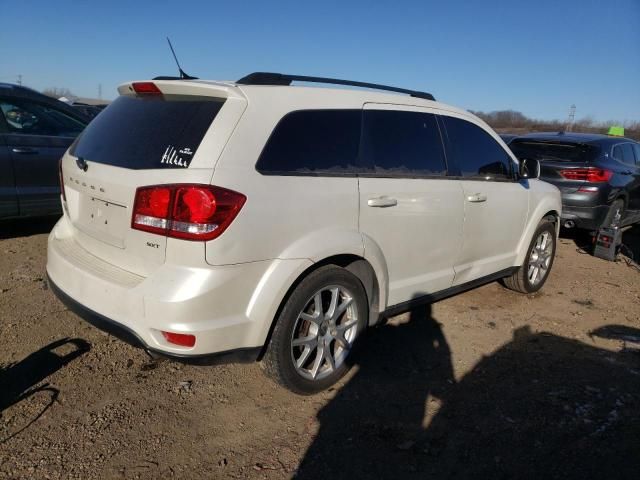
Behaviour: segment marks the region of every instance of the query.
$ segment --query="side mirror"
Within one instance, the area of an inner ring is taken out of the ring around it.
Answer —
[[[519,178],[535,179],[539,178],[540,174],[540,164],[538,160],[534,159],[520,159],[519,164]]]

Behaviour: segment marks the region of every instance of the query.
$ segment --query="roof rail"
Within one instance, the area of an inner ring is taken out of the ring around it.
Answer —
[[[254,72],[240,79],[235,83],[245,85],[279,85],[284,86],[289,85],[294,81],[352,86],[366,88],[389,91],[400,93],[407,94],[413,97],[431,100],[435,100],[432,94],[428,93],[378,84],[330,78],[284,74],[267,72]]]

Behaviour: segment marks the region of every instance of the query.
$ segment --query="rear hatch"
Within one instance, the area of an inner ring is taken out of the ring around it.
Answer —
[[[539,161],[541,166],[540,178],[555,185],[564,193],[573,193],[586,181],[566,179],[561,172],[566,170],[590,167],[600,153],[599,147],[590,144],[571,142],[536,140],[523,138],[512,141],[509,146],[515,155],[520,159],[535,159]]]
[[[64,156],[61,163],[61,171],[66,199],[66,211],[73,226],[75,240],[90,253],[114,265],[145,277],[165,260],[167,241],[165,236],[131,229],[132,212],[137,188],[150,185],[185,183],[209,184],[219,155],[246,105],[246,101],[234,86],[201,82],[166,81],[162,82],[136,82],[119,87],[121,95],[93,120]]]

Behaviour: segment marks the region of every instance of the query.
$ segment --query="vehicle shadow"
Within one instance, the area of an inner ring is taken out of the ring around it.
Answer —
[[[338,392],[333,400],[319,412],[320,430],[299,467],[296,478],[403,478],[409,466],[405,460],[411,448],[421,434],[426,401],[434,399],[439,402],[448,397],[455,384],[450,350],[439,323],[432,318],[430,305],[410,311],[407,322],[400,324],[386,324],[371,331],[361,342],[356,360],[358,370],[346,385]]]
[[[636,224],[627,230],[623,232],[622,242],[624,246],[621,250],[623,254],[627,256],[640,265],[640,224]]]
[[[30,421],[29,425],[36,421],[56,400],[60,391],[47,383],[41,384],[42,381],[75,359],[88,352],[91,347],[89,343],[82,339],[76,338],[72,339],[64,338],[49,344],[28,356],[19,362],[0,367],[0,419],[5,410],[13,405],[26,399],[39,392],[48,392],[50,396],[50,401],[38,415]],[[11,436],[15,436],[18,432]]]
[[[574,340],[544,333],[532,333],[527,326],[516,330],[511,341],[478,363],[456,384],[453,379],[451,354],[439,324],[428,313],[414,314],[406,325],[382,327],[372,334],[359,361],[360,369],[319,414],[320,430],[301,463],[295,478],[537,478],[637,478],[640,466],[640,355],[632,350],[613,352]]]
[[[0,240],[4,239],[24,237],[40,234],[49,233],[53,228],[60,217],[58,216],[49,216],[45,217],[35,217],[20,219],[0,220]]]
[[[592,232],[586,230],[576,229],[569,229],[561,228],[560,233],[560,238],[571,240],[575,243],[576,247],[581,250],[590,254],[593,249],[593,237]]]

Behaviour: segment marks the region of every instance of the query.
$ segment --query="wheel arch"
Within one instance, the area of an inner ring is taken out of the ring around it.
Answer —
[[[553,222],[556,232],[556,237],[560,236],[559,235],[561,225],[560,216],[560,212],[559,212],[555,210],[550,210],[543,215],[542,220],[548,219],[552,224]]]
[[[533,235],[541,221],[546,219],[551,221],[554,225],[557,240],[560,230],[560,209],[554,207],[549,205],[540,205],[531,216],[518,245],[518,254],[516,258],[515,266],[521,266],[527,254],[529,245]]]
[[[312,264],[302,271],[293,281],[282,298],[274,315],[271,321],[264,343],[257,359],[259,362],[265,354],[271,339],[276,322],[284,306],[294,290],[300,283],[305,278],[314,271],[326,265],[335,265],[345,269],[358,278],[364,287],[367,297],[366,301],[369,309],[368,327],[378,322],[380,315],[380,291],[378,279],[372,266],[365,258],[352,254],[338,254],[323,259]]]

